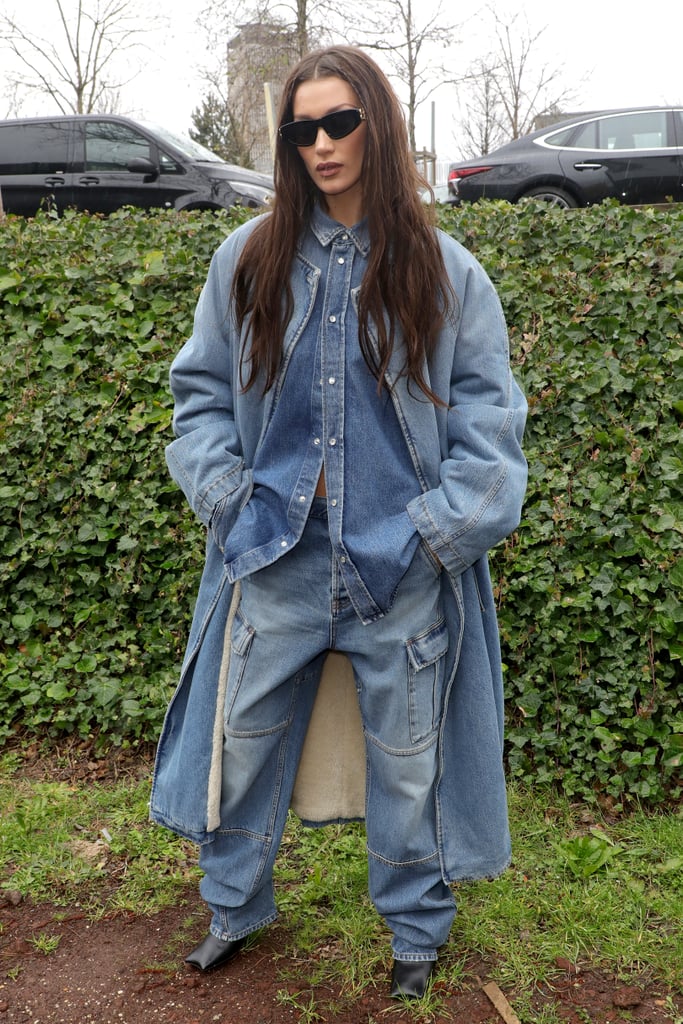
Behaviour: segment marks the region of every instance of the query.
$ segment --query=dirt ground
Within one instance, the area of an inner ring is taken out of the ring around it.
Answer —
[[[340,991],[312,989],[307,981],[307,962],[293,963],[282,955],[288,935],[276,926],[265,933],[260,943],[214,973],[203,975],[183,963],[180,949],[175,963],[169,962],[167,950],[190,913],[197,912],[196,940],[204,936],[204,914],[193,891],[187,893],[188,903],[150,918],[118,915],[93,923],[75,908],[65,914],[63,908],[6,900],[0,911],[0,1024],[207,1024],[218,1021],[228,1024],[276,1024],[307,1021],[333,1021],[339,1024],[374,1024],[417,1019],[387,997],[388,979],[383,973],[356,1001]],[[675,1021],[663,989],[640,978],[627,985],[589,967],[562,963],[551,988],[541,989],[532,996],[536,1014],[554,1007],[556,1018],[575,1024],[628,1021],[661,1024]],[[490,965],[473,959],[468,966],[469,986],[449,992],[441,980],[435,983],[445,1007],[434,1020],[473,1024],[509,1024],[483,989]],[[61,937],[56,950],[47,954],[36,949],[28,940],[45,932]],[[515,993],[506,992],[509,1007],[515,1008]],[[314,1004],[318,1017],[307,1011]],[[285,968],[291,980],[282,980]]]
[[[578,1024],[612,1022],[642,1022],[646,1024],[672,1024],[683,1019],[683,1001],[649,978],[616,979],[587,965],[559,961],[552,985],[527,993],[490,989],[491,964],[473,957],[468,961],[463,986],[451,990],[437,973],[434,984],[443,1008],[431,1018],[413,1013],[388,997],[389,957],[372,984],[356,997],[344,987],[321,989],[310,984],[312,960],[297,959],[294,944],[284,925],[276,924],[264,932],[259,942],[223,968],[204,976],[182,962],[189,943],[200,940],[206,931],[207,915],[193,883],[176,906],[151,917],[117,913],[93,923],[77,905],[70,909],[32,902],[11,891],[0,890],[0,1024],[207,1024],[218,1021],[227,1024],[307,1024],[317,1021],[353,1024],[411,1021],[457,1022],[461,1024],[517,1024],[513,1009],[522,996],[537,1018]],[[100,775],[104,768],[82,756],[61,759],[59,773],[52,760],[50,775]],[[60,938],[56,948],[43,952],[32,941],[43,935]],[[26,774],[41,775],[46,768],[38,751]],[[107,773],[130,769],[109,759]]]

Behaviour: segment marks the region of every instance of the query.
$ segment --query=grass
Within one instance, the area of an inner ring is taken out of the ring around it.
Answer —
[[[436,978],[454,988],[472,982],[466,962],[473,953],[486,960],[492,980],[519,995],[518,1013],[526,994],[559,974],[558,960],[592,964],[625,979],[637,971],[683,994],[683,812],[638,812],[613,820],[600,820],[593,809],[572,804],[554,793],[513,788],[510,795],[514,858],[512,868],[496,881],[458,885],[455,890],[460,908],[448,945],[440,957]],[[122,780],[109,784],[33,781],[23,776],[21,758],[13,753],[0,758],[0,883],[33,899],[64,905],[77,904],[94,918],[117,909],[148,915],[177,902],[180,893],[199,878],[194,847],[147,822],[148,781]],[[289,968],[282,967],[282,1004],[297,1009],[301,1020],[320,1020],[312,990],[317,985],[342,983],[345,996],[355,999],[386,965],[389,936],[367,897],[364,829],[361,824],[307,830],[291,817],[277,866],[278,905],[291,942]],[[439,984],[414,1013],[414,1020],[432,1020],[439,1011]],[[553,1024],[545,1009],[543,1019],[528,1008],[521,1017],[536,1024]],[[35,940],[46,954],[54,947],[50,935]],[[300,992],[295,987],[303,975],[308,983]]]
[[[648,969],[671,985],[682,984],[683,942],[679,926],[683,913],[683,815],[638,812],[609,824],[595,822],[585,809],[538,793],[512,792],[511,815],[515,856],[511,870],[493,883],[479,883],[462,887],[463,912],[456,921],[452,942],[466,949],[477,949],[499,962],[496,979],[500,984],[522,986],[552,978],[558,957],[574,962],[590,960],[619,975]],[[614,853],[597,867],[589,855],[583,865],[580,858],[581,838],[587,835]]]
[[[36,902],[47,901],[59,905],[78,904],[94,917],[119,909],[148,915],[172,903],[180,888],[197,875],[195,847],[148,823],[149,781],[123,780],[111,785],[27,780],[22,776],[21,759],[14,753],[0,758],[0,870],[1,888],[17,890]]]

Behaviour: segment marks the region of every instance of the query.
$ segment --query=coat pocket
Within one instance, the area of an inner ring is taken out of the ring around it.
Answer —
[[[445,666],[445,657],[448,647],[448,633],[444,619],[441,618],[430,627],[418,635],[408,639],[406,643],[408,658],[408,692],[410,735],[413,743],[418,743],[438,727],[442,703]]]

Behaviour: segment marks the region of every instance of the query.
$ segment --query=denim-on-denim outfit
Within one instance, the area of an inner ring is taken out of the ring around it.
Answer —
[[[284,353],[285,362],[276,397],[252,466],[253,493],[223,544],[228,577],[231,583],[273,562],[291,549],[300,539],[324,461],[328,504],[329,531],[335,557],[350,598],[362,622],[370,623],[385,613],[418,545],[419,536],[406,507],[422,490],[392,402],[385,389],[378,396],[377,381],[366,366],[358,342],[357,294],[365,272],[370,245],[366,221],[353,228],[345,228],[315,207],[310,231],[303,237],[299,254],[315,274],[316,288],[305,320]]]
[[[213,911],[211,930],[219,939],[238,938],[275,919],[271,874],[325,655],[330,649],[346,653],[353,666],[366,743],[366,820],[371,898],[393,932],[393,954],[397,960],[433,960],[448,934],[456,906],[447,883],[456,879],[494,876],[506,867],[510,857],[502,757],[503,713],[500,656],[486,552],[518,525],[527,469],[520,447],[527,405],[509,371],[506,330],[497,296],[479,264],[454,239],[438,235],[459,305],[443,328],[426,377],[446,406],[436,407],[402,376],[403,355],[397,343],[383,390],[368,370],[358,344],[357,298],[370,251],[366,225],[344,228],[316,208],[294,259],[291,279],[295,312],[287,329],[278,381],[265,395],[258,383],[245,394],[240,388],[239,361],[243,344],[228,305],[233,270],[245,239],[259,219],[236,230],[217,251],[197,308],[194,332],[172,365],[176,436],[167,453],[170,470],[208,530],[207,557],[180,684],[168,712],[156,759],[152,818],[201,844],[202,894]],[[324,465],[327,499],[313,498]]]

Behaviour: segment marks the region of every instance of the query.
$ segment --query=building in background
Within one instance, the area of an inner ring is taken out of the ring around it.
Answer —
[[[227,61],[228,105],[234,122],[239,125],[244,143],[250,154],[254,169],[271,174],[273,167],[273,154],[271,132],[275,130],[275,122],[283,85],[289,70],[299,57],[296,33],[279,24],[259,22],[241,25],[237,34],[227,44]],[[266,88],[272,102],[272,112],[270,118],[267,107]]]

